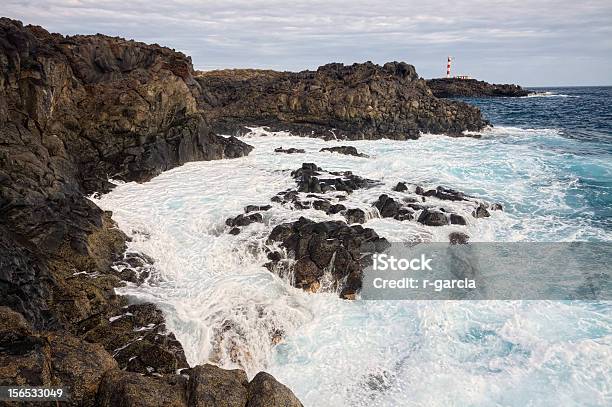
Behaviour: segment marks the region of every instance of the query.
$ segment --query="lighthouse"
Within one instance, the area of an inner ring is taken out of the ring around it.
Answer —
[[[451,69],[451,65],[452,57],[448,55],[447,64],[446,78],[450,78]]]

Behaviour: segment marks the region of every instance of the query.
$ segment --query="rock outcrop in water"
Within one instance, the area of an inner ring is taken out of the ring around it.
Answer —
[[[280,72],[263,70],[224,70],[198,73],[195,79],[203,88],[202,98],[198,100],[215,130],[225,134],[241,134],[246,126],[264,125],[274,130],[290,130],[295,134],[333,139],[415,139],[423,132],[459,135],[465,130],[479,131],[487,124],[477,108],[460,102],[444,100],[434,97],[423,79],[419,78],[413,66],[402,62],[390,62],[381,66],[368,62],[346,66],[336,63],[321,66],[316,71],[290,72]]]
[[[426,81],[434,96],[439,98],[460,97],[520,97],[529,95],[531,92],[517,85],[511,84],[492,84],[474,79],[442,78],[432,79]]]
[[[198,406],[277,406],[298,407],[303,406],[289,389],[264,372],[259,373],[249,382],[243,370],[225,370],[212,365],[205,365],[183,370],[178,375],[173,372],[144,375],[137,372],[122,370],[115,359],[100,345],[64,332],[35,332],[22,315],[5,307],[0,307],[0,386],[26,386],[65,387],[69,392],[69,401],[64,405],[77,406],[173,406],[177,407]],[[152,359],[160,356],[154,353],[148,356]]]
[[[276,226],[272,231],[269,237],[269,242],[280,242],[282,247],[295,259],[295,263],[291,265],[290,269],[284,268],[280,258],[276,255],[270,256],[272,260],[269,267],[282,276],[291,270],[293,273],[292,282],[294,286],[316,293],[325,283],[330,285],[327,289],[331,289],[339,292],[340,297],[348,299],[354,299],[357,292],[361,289],[363,269],[368,260],[367,254],[371,254],[384,251],[389,245],[386,239],[379,237],[374,230],[357,225],[349,226],[345,222],[337,221],[315,222],[302,217],[297,221]]]
[[[338,153],[340,154],[356,156],[357,157],[368,158],[368,155],[361,153],[360,154],[354,146],[335,146],[333,147],[322,148],[320,151],[322,152],[327,151],[333,153]]]
[[[191,161],[241,157],[252,148],[234,138],[221,137],[212,132],[198,106],[203,91],[194,77],[190,58],[169,49],[101,35],[64,37],[34,26],[24,27],[20,22],[4,18],[0,20],[0,247],[0,355],[0,385],[69,386],[72,405],[163,405],[166,400],[184,406],[191,398],[209,399],[209,394],[188,388],[191,379],[175,374],[176,370],[188,367],[182,347],[166,329],[162,313],[152,304],[128,305],[125,298],[114,295],[123,278],[138,283],[139,275],[128,276],[136,259],[124,257],[126,238],[109,217],[86,197],[90,193],[109,190],[108,177],[125,180],[144,181],[172,167]],[[254,384],[242,383],[249,403],[256,405],[278,389],[279,398],[288,399],[280,384],[262,388],[259,380]],[[125,265],[121,270],[111,267],[115,262]],[[285,405],[299,405],[296,399]]]

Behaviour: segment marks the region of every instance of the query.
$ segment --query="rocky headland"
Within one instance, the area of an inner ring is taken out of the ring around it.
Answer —
[[[431,90],[434,96],[440,98],[463,97],[522,97],[534,93],[527,90],[518,85],[512,84],[492,84],[474,79],[444,78],[438,78],[436,79],[430,79],[426,81],[427,85]]]
[[[488,124],[477,108],[461,102],[439,99],[434,96],[424,80],[419,78],[414,66],[401,62],[389,62],[382,66],[367,62],[348,66],[337,63],[321,66],[316,71],[284,72],[261,70],[222,70],[197,73],[195,79],[204,90],[200,100],[201,106],[214,130],[223,134],[239,135],[249,131],[245,127],[254,126],[266,126],[272,130],[288,130],[297,135],[320,137],[327,139],[376,139],[385,138],[402,140],[418,138],[421,133],[441,133],[451,135],[461,135],[463,131],[479,131]]]
[[[190,161],[239,158],[253,149],[238,139],[217,134],[243,134],[245,126],[264,125],[306,136],[353,139],[413,139],[426,132],[460,135],[465,130],[478,131],[488,124],[476,108],[460,102],[437,99],[411,65],[395,62],[380,66],[370,63],[350,65],[330,64],[316,70],[297,73],[243,70],[195,72],[189,57],[167,48],[103,35],[64,36],[1,17],[0,21],[0,385],[68,386],[72,405],[191,405],[217,405],[222,398],[228,406],[301,406],[291,391],[264,372],[249,381],[242,370],[227,371],[211,365],[189,367],[180,342],[167,330],[162,312],[152,304],[130,304],[114,290],[127,282],[138,284],[155,272],[150,257],[126,251],[127,236],[116,227],[109,212],[102,211],[87,196],[111,190],[109,179],[144,182],[162,172]],[[296,234],[317,234],[306,241],[318,242],[324,235],[337,245],[306,252],[310,257],[296,286],[316,292],[331,249],[342,252],[348,269],[337,271],[335,286],[344,298],[353,298],[359,289],[361,266],[358,261],[360,246],[381,250],[385,242],[369,229],[353,224],[366,222],[363,210],[344,207],[334,193],[366,188],[376,183],[350,173],[325,173],[315,165],[307,164],[293,173],[297,188],[279,193],[272,201],[297,208],[313,205],[327,213],[342,213],[349,223],[316,224],[306,219],[291,225],[280,225],[269,238],[292,251]],[[232,234],[261,219],[260,213],[269,207],[255,205],[226,223]],[[418,215],[403,203],[396,213],[389,199],[375,207],[399,220]],[[282,259],[270,252],[271,270]],[[352,148],[331,151],[359,156]],[[315,196],[304,202],[304,193]]]

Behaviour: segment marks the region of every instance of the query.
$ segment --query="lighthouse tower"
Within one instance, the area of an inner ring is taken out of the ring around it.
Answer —
[[[452,57],[448,55],[447,64],[446,78],[450,78],[451,69],[451,65]]]

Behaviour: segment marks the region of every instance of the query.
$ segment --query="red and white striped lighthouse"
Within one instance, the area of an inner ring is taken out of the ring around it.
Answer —
[[[450,78],[451,66],[452,57],[450,56],[448,56],[447,63],[447,67],[446,78]]]

